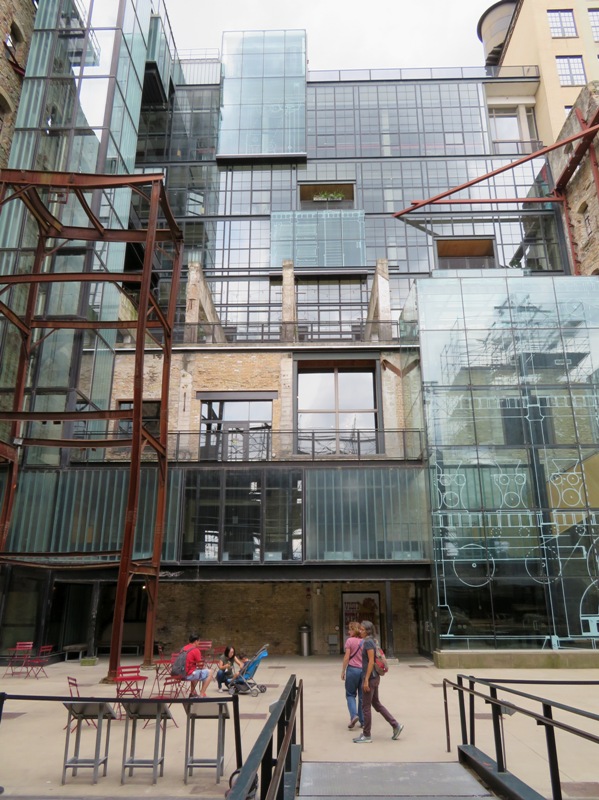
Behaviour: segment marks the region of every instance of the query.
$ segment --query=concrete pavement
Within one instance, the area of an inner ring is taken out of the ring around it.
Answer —
[[[349,720],[341,677],[341,657],[281,657],[271,654],[261,665],[255,677],[268,688],[257,697],[240,697],[243,756],[248,754],[267,717],[270,705],[277,699],[291,674],[304,683],[305,746],[303,762],[332,762],[396,764],[456,762],[459,733],[456,692],[449,692],[452,750],[447,753],[442,685],[444,677],[455,681],[456,670],[441,670],[421,657],[406,657],[391,665],[389,674],[381,680],[381,700],[406,727],[399,740],[391,741],[391,729],[378,714],[373,715],[372,745],[354,745],[351,740],[358,732],[346,729]],[[67,712],[61,703],[7,700],[0,726],[0,785],[4,785],[6,798],[155,798],[198,796],[222,799],[235,764],[232,723],[227,723],[224,779],[217,785],[213,769],[196,769],[186,786],[182,780],[186,717],[181,707],[173,708],[179,727],[168,724],[164,776],[152,786],[150,770],[137,769],[122,787],[120,781],[124,722],[113,722],[107,774],[92,786],[90,769],[81,769],[76,777],[69,770],[65,786],[61,782]],[[532,719],[519,714],[503,717],[508,768],[546,797],[551,797],[544,732]],[[7,676],[0,679],[0,691],[12,694],[68,696],[67,675],[76,677],[83,696],[114,697],[114,687],[100,682],[107,672],[107,658],[102,658],[96,666],[82,666],[76,661],[56,663],[46,668],[49,676],[37,679]],[[558,732],[557,741],[565,798],[599,798],[599,747]],[[533,686],[519,688],[599,713],[599,687]],[[482,670],[470,671],[478,677],[560,680],[596,680],[597,670]],[[477,704],[477,746],[494,758],[490,709],[481,702]],[[200,756],[214,757],[216,745],[216,721],[205,721],[198,730],[198,750]],[[138,733],[138,755],[151,753],[154,733],[150,725]],[[95,739],[95,728],[84,726],[82,755],[91,752]],[[584,727],[599,736],[599,723],[587,719]],[[218,697],[214,681],[208,689],[209,696]],[[139,659],[126,657],[122,664],[139,663]],[[154,675],[149,671],[148,686]]]

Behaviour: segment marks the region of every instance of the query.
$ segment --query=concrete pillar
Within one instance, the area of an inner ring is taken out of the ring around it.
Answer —
[[[188,266],[188,278],[186,290],[185,342],[195,343],[198,339],[198,330],[201,322],[207,322],[211,333],[211,341],[218,343],[226,343],[227,340],[214,304],[212,296],[199,261],[189,261]]]
[[[297,317],[297,310],[295,286],[294,266],[292,260],[284,260],[282,264],[282,310],[281,341],[286,342],[292,342],[296,340]]]
[[[388,264],[387,259],[377,259],[369,303],[365,336],[365,341],[391,341],[393,337],[393,327],[390,323],[391,319],[391,303]]]

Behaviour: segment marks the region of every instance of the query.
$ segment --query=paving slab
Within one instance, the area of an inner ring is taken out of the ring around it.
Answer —
[[[404,763],[388,762],[377,764],[318,763],[313,762],[303,764],[300,786],[300,797],[313,799],[320,798],[342,798],[360,800],[364,798],[422,798],[433,797],[488,798],[493,796],[469,773],[458,763]]]
[[[271,654],[261,665],[256,677],[269,688],[257,697],[240,697],[242,751],[247,755],[263,727],[271,704],[277,700],[291,674],[303,681],[305,744],[303,756],[305,772],[314,764],[373,765],[383,777],[393,765],[448,765],[468,775],[457,763],[457,747],[460,737],[457,697],[454,691],[447,692],[452,747],[447,751],[443,694],[443,678],[456,680],[456,670],[439,670],[428,660],[414,656],[399,658],[381,684],[381,700],[405,726],[400,738],[392,742],[388,725],[376,712],[373,716],[373,744],[357,745],[352,742],[357,733],[347,728],[349,719],[341,673],[341,657],[282,657]],[[64,787],[60,782],[64,755],[66,711],[60,702],[8,701],[0,725],[0,782],[8,798],[70,800],[86,797],[98,800],[150,798],[158,800],[197,796],[205,800],[222,799],[235,765],[233,727],[226,723],[225,772],[220,784],[216,784],[213,769],[196,770],[186,787],[183,781],[185,717],[182,707],[173,710],[179,726],[168,725],[164,776],[153,786],[149,770],[138,770],[122,787],[120,783],[124,722],[113,722],[107,775],[93,785],[89,769],[68,777]],[[508,768],[543,796],[551,797],[544,731],[532,720],[517,714],[503,719]],[[107,673],[108,659],[102,657],[96,666],[83,666],[74,661],[47,666],[48,678],[0,677],[0,693],[68,695],[67,676],[77,676],[82,696],[114,697],[114,687],[101,682]],[[597,768],[599,748],[558,732],[557,742],[565,800],[573,798],[599,798]],[[479,677],[526,679],[597,680],[596,669],[503,670],[480,669],[474,672]],[[599,693],[596,687],[543,686],[522,688],[599,714]],[[481,702],[476,708],[477,746],[493,758],[494,752],[489,708]],[[216,721],[208,721],[198,732],[198,747],[210,758],[216,747]],[[137,734],[140,753],[152,748],[153,732],[150,726]],[[94,728],[84,728],[82,747],[93,747]],[[599,736],[599,725],[588,719],[584,727]],[[207,691],[211,697],[219,698],[214,682]],[[140,662],[133,656],[122,659],[124,665]]]

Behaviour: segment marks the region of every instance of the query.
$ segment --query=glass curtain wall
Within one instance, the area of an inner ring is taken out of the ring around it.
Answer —
[[[537,647],[552,643],[586,645],[599,633],[599,489],[599,306],[594,278],[488,277],[484,279],[437,279],[417,283],[423,385],[429,453],[434,552],[443,647]]]

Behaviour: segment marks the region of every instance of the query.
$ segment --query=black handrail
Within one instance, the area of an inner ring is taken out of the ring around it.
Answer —
[[[290,797],[295,797],[301,764],[301,753],[304,739],[303,720],[303,681],[296,682],[296,675],[291,675],[279,699],[271,708],[271,714],[239,773],[235,782],[227,795],[227,800],[244,800],[254,795],[257,775],[260,779],[259,792],[260,800],[283,800],[288,786]],[[299,708],[300,743],[296,744],[297,734],[297,714]]]
[[[507,686],[517,684],[536,685],[599,686],[599,681],[531,680],[510,680],[483,678],[458,674],[457,683],[445,678],[443,682],[447,752],[451,751],[448,698],[447,691],[448,686],[458,692],[458,699],[462,744],[458,746],[458,754],[461,762],[466,762],[486,783],[499,790],[509,798],[521,798],[524,794],[530,798],[541,797],[508,771],[502,720],[504,713],[519,713],[534,720],[545,729],[548,767],[553,800],[562,800],[562,794],[559,763],[554,731],[557,729],[599,745],[599,736],[553,718],[553,711],[558,710],[599,723],[599,714],[526,692]],[[495,764],[483,753],[475,747],[476,736],[474,707],[476,698],[482,699],[487,704],[491,704],[494,742],[496,759]],[[520,698],[537,702],[541,705],[542,711],[537,712],[498,696],[498,691]],[[467,695],[469,699],[469,709],[467,718],[465,699]],[[476,689],[476,685],[488,689],[488,694]]]

